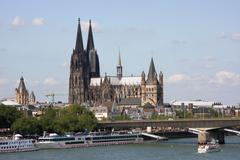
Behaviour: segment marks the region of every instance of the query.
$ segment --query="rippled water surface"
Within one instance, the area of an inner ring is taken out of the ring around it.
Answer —
[[[230,137],[226,137],[226,144],[220,147],[222,148],[221,152],[217,152],[204,154],[197,154],[197,142],[196,138],[182,139],[171,140],[163,142],[153,143],[148,142],[143,144],[120,145],[106,146],[102,146],[85,148],[65,149],[61,149],[41,150],[32,152],[12,153],[0,153],[0,160],[240,160],[240,137],[234,136]]]

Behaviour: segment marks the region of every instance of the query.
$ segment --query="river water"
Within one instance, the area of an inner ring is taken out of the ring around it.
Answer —
[[[84,148],[65,149],[61,149],[41,150],[32,152],[10,153],[0,153],[0,160],[240,160],[240,137],[234,136],[230,136],[225,138],[226,144],[221,146],[221,152],[216,152],[204,154],[197,154],[197,139],[195,138],[178,139],[161,142],[146,142],[143,144],[117,145],[107,146],[103,146]]]

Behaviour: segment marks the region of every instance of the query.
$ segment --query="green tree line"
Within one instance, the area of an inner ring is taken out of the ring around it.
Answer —
[[[41,117],[37,118],[35,117],[31,117],[27,118],[22,116],[21,112],[12,107],[9,107],[1,105],[0,108],[0,113],[2,109],[9,110],[7,113],[9,113],[9,114],[0,114],[1,121],[1,128],[5,127],[11,127],[12,132],[19,133],[25,135],[33,135],[35,134],[40,135],[44,132],[42,131],[53,132],[61,133],[70,132],[76,132],[87,131],[85,130],[91,131],[95,129],[97,124],[97,121],[93,113],[84,107],[83,106],[75,105],[70,105],[69,107],[62,109],[56,109],[50,108],[46,109],[43,111],[44,113]],[[12,115],[9,112],[11,111]],[[7,120],[10,119],[11,121]],[[4,119],[4,121],[1,120]]]
[[[13,122],[22,117],[23,115],[22,113],[18,111],[15,107],[6,106],[2,104],[0,104],[0,128],[10,128]]]

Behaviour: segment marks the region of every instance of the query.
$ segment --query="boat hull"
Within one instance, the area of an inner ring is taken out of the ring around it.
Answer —
[[[34,147],[36,148],[32,148],[18,149],[12,149],[4,150],[0,150],[0,153],[8,153],[21,152],[25,152],[36,151],[40,149],[38,148]]]
[[[33,151],[39,150],[38,149],[35,144],[34,141],[35,140],[29,139],[22,139],[20,140],[4,140],[0,141],[0,153],[18,152],[22,152]]]
[[[107,142],[101,142],[97,143],[99,142],[92,143],[76,144],[65,144],[65,142],[53,143],[38,143],[36,144],[39,149],[53,149],[70,148],[76,148],[89,147],[100,146],[117,145],[132,144],[136,144],[143,143],[143,139],[136,139],[138,140],[130,141],[123,141]]]
[[[217,144],[207,144],[205,145],[200,145],[198,148],[198,153],[204,153],[219,152],[221,150],[219,145]]]

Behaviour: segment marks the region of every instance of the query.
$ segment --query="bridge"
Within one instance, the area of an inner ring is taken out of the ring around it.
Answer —
[[[149,126],[154,127],[163,127],[182,128],[225,128],[237,126],[240,126],[240,119],[206,119],[202,120],[198,119],[186,119],[184,120],[146,120],[118,121],[109,121],[99,122],[98,124],[99,128],[145,128]]]
[[[119,121],[113,121],[99,122],[98,125],[99,128],[103,128],[108,129],[112,128],[117,129],[117,128],[121,129],[128,128],[138,128],[157,127],[161,127],[165,128],[169,127],[174,128],[181,128],[188,129],[190,133],[198,134],[198,143],[201,144],[205,144],[212,139],[217,139],[221,145],[225,143],[224,132],[225,131],[240,134],[240,132],[225,128],[229,128],[237,126],[240,126],[240,119],[206,119],[202,120],[198,119],[185,119],[183,120],[151,120]],[[160,137],[155,137],[156,139]]]

